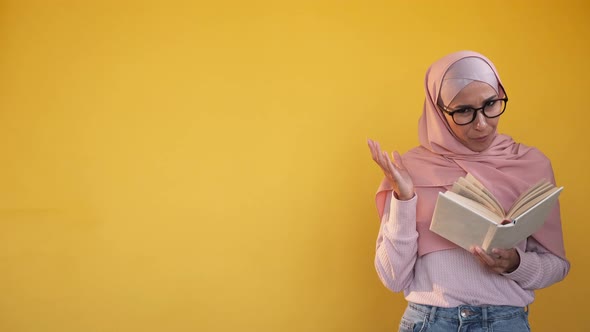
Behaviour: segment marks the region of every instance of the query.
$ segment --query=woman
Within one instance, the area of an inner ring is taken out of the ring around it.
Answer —
[[[377,142],[369,140],[369,146],[374,160],[386,175],[376,194],[378,211],[382,221],[377,241],[375,264],[379,276],[386,287],[395,292],[403,291],[408,305],[400,324],[400,331],[530,331],[527,306],[534,300],[534,290],[546,287],[561,280],[567,275],[570,266],[565,256],[558,205],[540,230],[514,248],[508,249],[494,249],[490,256],[477,246],[468,252],[430,231],[429,227],[438,193],[449,189],[458,178],[470,173],[486,186],[507,210],[521,193],[543,178],[555,182],[550,162],[539,150],[515,142],[508,136],[497,133],[497,125],[509,99],[494,66],[484,55],[469,51],[462,51],[448,55],[434,63],[426,73],[426,96],[423,112],[419,122],[419,146],[401,156],[395,151],[391,156],[382,150]]]

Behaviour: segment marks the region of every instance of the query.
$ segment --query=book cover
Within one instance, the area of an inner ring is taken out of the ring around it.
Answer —
[[[541,228],[557,201],[563,187],[556,187],[545,181],[536,184],[518,198],[508,213],[504,212],[495,198],[472,176],[468,175],[465,179],[461,177],[451,191],[439,193],[431,223],[430,230],[467,250],[476,245],[481,247],[488,253],[494,248],[509,249],[528,237]]]

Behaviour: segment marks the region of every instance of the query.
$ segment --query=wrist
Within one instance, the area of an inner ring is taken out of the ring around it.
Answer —
[[[513,272],[519,267],[520,263],[520,256],[517,250],[514,250],[514,257],[512,266],[504,273],[511,273]]]
[[[404,201],[411,200],[415,195],[415,193],[408,194],[404,195],[402,195],[394,191],[393,192],[394,197],[398,200]]]

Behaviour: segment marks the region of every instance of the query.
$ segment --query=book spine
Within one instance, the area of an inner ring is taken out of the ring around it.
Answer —
[[[490,226],[482,244],[482,248],[485,252],[490,253],[493,248],[490,248],[490,244],[491,244],[496,234],[496,232],[498,228],[496,225],[490,225]]]

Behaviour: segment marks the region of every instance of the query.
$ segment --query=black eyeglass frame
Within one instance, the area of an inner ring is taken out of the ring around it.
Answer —
[[[507,105],[508,100],[508,96],[503,98],[494,99],[486,101],[485,105],[486,104],[490,102],[504,101],[504,107],[502,111],[497,115],[493,116],[487,116],[484,110],[486,106],[486,105],[483,106],[479,108],[470,108],[470,109],[474,110],[472,119],[469,122],[461,124],[457,123],[453,115],[454,114],[458,112],[462,111],[467,108],[452,111],[448,111],[446,106],[443,106],[439,105],[439,106],[443,112],[449,115],[450,115],[453,120],[454,123],[461,126],[463,125],[467,125],[473,122],[477,116],[477,112],[481,110],[482,114],[487,118],[494,118],[498,117],[504,113]]]

